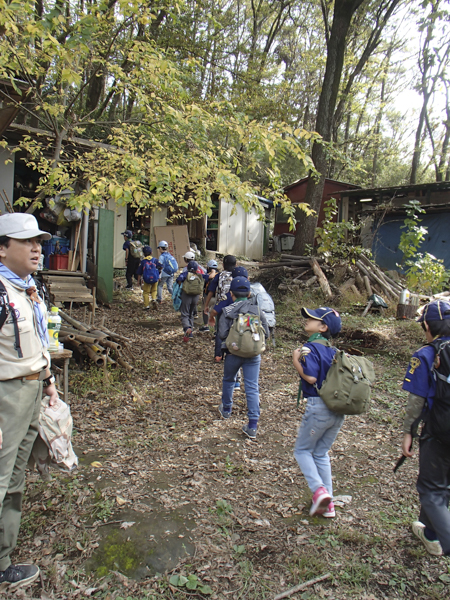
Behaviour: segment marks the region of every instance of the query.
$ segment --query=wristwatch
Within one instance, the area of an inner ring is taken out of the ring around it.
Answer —
[[[52,374],[51,376],[43,380],[43,387],[45,388],[52,384],[56,381],[54,376]]]

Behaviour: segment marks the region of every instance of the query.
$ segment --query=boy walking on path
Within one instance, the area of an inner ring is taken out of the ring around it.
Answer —
[[[190,261],[187,265],[187,270],[182,272],[177,279],[177,283],[183,285],[181,296],[181,305],[180,309],[181,317],[181,321],[184,333],[183,341],[186,343],[193,337],[194,319],[197,312],[197,305],[204,286],[204,276],[196,261]]]
[[[230,290],[233,303],[223,309],[222,317],[220,318],[218,335],[222,342],[222,349],[225,353],[224,370],[222,389],[222,397],[219,412],[224,419],[228,419],[231,415],[236,378],[238,371],[242,367],[247,405],[248,424],[243,426],[242,430],[244,434],[252,440],[256,439],[257,429],[260,414],[259,391],[259,378],[261,355],[245,358],[228,352],[226,341],[235,320],[241,315],[255,315],[260,321],[265,333],[265,337],[269,337],[269,331],[265,317],[248,297],[250,293],[250,282],[245,277],[235,277],[230,284]]]
[[[133,289],[133,277],[137,280],[137,271],[140,261],[139,257],[134,257],[131,252],[131,246],[133,233],[129,230],[127,230],[121,234],[125,237],[124,238],[123,250],[125,251],[126,275],[127,284],[126,289]]]
[[[49,404],[54,405],[58,397],[53,378],[50,372],[50,358],[48,350],[47,309],[38,294],[31,274],[37,269],[41,252],[41,239],[50,239],[51,234],[39,230],[38,223],[33,215],[19,213],[0,215],[0,282],[2,290],[0,297],[0,520],[0,587],[12,590],[29,584],[39,577],[39,567],[28,564],[11,564],[10,556],[16,545],[21,519],[23,490],[25,485],[25,470],[38,430],[38,423],[43,393],[50,397]]]
[[[428,344],[416,351],[410,361],[403,385],[403,389],[410,392],[403,427],[404,435],[402,445],[403,456],[412,457],[412,440],[420,420],[424,421],[419,441],[419,473],[416,486],[420,498],[421,508],[418,521],[412,523],[412,531],[424,545],[427,551],[433,555],[450,555],[450,513],[448,509],[450,493],[450,386],[448,379],[450,372],[450,303],[440,300],[425,305],[422,316],[417,320],[421,323]]]
[[[319,391],[331,365],[336,351],[329,343],[329,339],[341,331],[341,318],[333,308],[322,307],[315,310],[302,308],[301,312],[306,321],[303,329],[310,336],[307,342],[293,352],[293,363],[300,376],[302,389],[307,402],[294,449],[294,455],[313,495],[310,515],[320,514],[326,517],[334,517],[335,513],[330,459],[328,453],[344,421],[344,416],[329,409],[319,395]]]
[[[178,270],[178,265],[175,259],[168,250],[168,243],[163,240],[158,243],[158,250],[160,254],[159,260],[162,265],[162,269],[157,289],[157,302],[160,304],[162,300],[163,285],[166,284],[168,292],[172,297],[173,289],[173,280],[175,272]]]
[[[207,300],[209,292],[209,286],[214,279],[218,271],[218,265],[216,260],[212,259],[207,262],[207,271],[208,279],[204,278],[205,282],[202,300],[202,305],[203,309],[202,313],[203,317],[203,326],[198,330],[203,333],[209,332],[209,328],[208,324],[209,320],[209,312],[212,307],[213,302],[213,296],[211,296],[207,306]]]
[[[144,246],[143,249],[144,258],[141,262],[137,270],[138,280],[138,285],[141,285],[141,277],[144,281],[143,286],[143,292],[144,310],[150,310],[150,294],[152,299],[152,307],[155,311],[157,308],[157,290],[160,272],[162,269],[162,265],[156,258],[152,257],[152,248],[148,246]]]

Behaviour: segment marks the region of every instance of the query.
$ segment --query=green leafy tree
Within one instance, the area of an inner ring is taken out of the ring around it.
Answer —
[[[149,208],[171,205],[182,209],[193,205],[199,214],[208,214],[212,207],[211,195],[216,193],[249,209],[253,206],[260,209],[255,193],[270,194],[286,208],[293,224],[291,205],[280,191],[280,166],[289,154],[309,168],[313,166],[303,147],[303,141],[311,134],[281,121],[256,120],[225,99],[207,102],[195,101],[189,91],[190,74],[199,67],[197,60],[190,58],[173,60],[172,53],[164,51],[154,42],[165,21],[177,21],[181,3],[159,9],[136,3],[110,3],[38,5],[30,1],[11,3],[0,0],[0,76],[9,79],[14,87],[16,79],[26,80],[31,90],[23,106],[29,122],[39,124],[41,136],[26,136],[15,151],[26,152],[29,165],[40,173],[38,202],[70,187],[76,191],[69,201],[74,206],[87,208],[111,198],[120,203]],[[73,141],[75,137],[94,140],[99,143],[87,148]],[[266,183],[265,189],[256,184],[262,180]]]

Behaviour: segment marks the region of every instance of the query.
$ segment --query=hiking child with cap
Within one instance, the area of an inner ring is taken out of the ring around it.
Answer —
[[[183,271],[187,271],[187,264],[191,261],[195,261],[195,254],[193,250],[190,250],[184,254],[183,257],[185,264],[185,268],[184,266]],[[206,274],[206,271],[204,267],[198,263],[197,273],[204,275]],[[196,304],[194,315],[194,319],[198,319],[198,308]],[[199,331],[201,330],[200,328]]]
[[[341,331],[341,318],[333,308],[322,307],[315,310],[301,308],[301,314],[306,319],[304,330],[310,336],[305,344],[293,351],[293,363],[300,376],[303,394],[307,401],[294,449],[294,455],[313,495],[310,515],[320,514],[326,517],[335,517],[335,510],[333,499],[333,492],[331,466],[329,455],[329,451],[344,421],[344,416],[329,409],[320,397],[318,392],[329,370],[337,349],[330,346],[329,339]]]
[[[181,312],[181,321],[184,333],[183,340],[186,344],[193,337],[194,319],[197,312],[197,305],[204,286],[204,274],[200,272],[199,266],[196,261],[190,261],[187,265],[187,269],[180,274],[176,280],[178,284],[182,284],[181,301],[180,314]]]
[[[226,255],[223,259],[223,271],[217,273],[208,286],[208,292],[205,303],[204,313],[208,315],[208,325],[215,327],[215,345],[214,358],[215,362],[220,363],[222,360],[221,346],[222,342],[218,334],[218,321],[214,312],[210,311],[209,305],[212,298],[215,296],[215,304],[228,299],[229,297],[229,290],[232,278],[232,271],[236,265],[236,257],[232,255]]]
[[[138,285],[140,286],[142,278],[144,280],[143,287],[143,292],[144,310],[150,310],[150,295],[152,299],[152,306],[153,310],[157,310],[157,289],[160,273],[162,269],[162,265],[157,259],[152,256],[152,248],[147,245],[143,247],[144,257],[139,266],[137,271],[138,279]]]
[[[38,294],[31,273],[37,270],[41,253],[41,239],[51,239],[51,234],[40,230],[34,216],[23,213],[11,213],[0,216],[0,421],[0,586],[12,590],[29,584],[39,577],[39,567],[28,564],[11,564],[10,556],[16,546],[21,518],[23,492],[25,484],[25,469],[38,432],[38,423],[43,393],[49,397],[49,403],[52,407],[59,398],[50,371],[50,356],[48,350],[47,310],[45,304]]]
[[[121,234],[125,237],[124,238],[123,250],[125,251],[126,275],[127,284],[126,289],[133,289],[133,276],[136,280],[138,279],[137,270],[139,266],[140,262],[140,258],[132,255],[131,248],[133,234],[131,230],[127,230]]]
[[[231,416],[236,379],[239,369],[242,369],[245,388],[247,407],[248,424],[244,425],[242,429],[243,433],[252,440],[256,439],[258,425],[260,414],[259,389],[259,376],[261,360],[261,354],[249,357],[244,357],[234,354],[232,349],[228,350],[227,341],[231,329],[240,315],[247,315],[247,319],[254,318],[258,328],[258,342],[260,339],[260,335],[269,336],[269,331],[264,314],[260,312],[258,307],[248,297],[250,293],[250,282],[246,278],[239,276],[231,280],[230,289],[232,304],[223,308],[222,316],[219,320],[218,336],[222,341],[222,350],[225,355],[221,402],[218,409],[223,419],[227,419]]]
[[[177,262],[173,256],[168,250],[169,244],[163,240],[158,243],[158,250],[160,254],[159,260],[162,265],[162,269],[157,289],[157,300],[158,304],[162,304],[162,296],[164,284],[165,284],[170,295],[172,298],[173,288],[173,280],[175,272],[178,270],[178,266]]]
[[[408,401],[403,426],[402,454],[406,457],[411,457],[413,453],[412,445],[413,437],[417,437],[417,431],[420,421],[425,421],[419,439],[419,472],[416,486],[419,494],[421,507],[418,521],[412,522],[412,530],[432,556],[450,555],[450,513],[448,509],[450,494],[450,386],[447,379],[450,375],[450,302],[439,300],[427,304],[418,320],[424,331],[427,344],[415,352],[410,361],[403,383],[403,389],[409,392]]]
[[[226,255],[223,259],[223,271],[217,273],[209,285],[208,294],[206,301],[206,306],[204,310],[205,314],[209,314],[209,303],[213,296],[216,296],[216,303],[224,300],[229,289],[232,277],[231,272],[236,265],[236,257],[232,255]]]
[[[209,315],[210,323],[216,322],[216,329],[219,330],[219,322],[224,308],[233,303],[231,292],[227,291],[222,297],[223,299],[215,304],[210,310]],[[222,359],[222,341],[216,333],[215,340],[215,345],[214,349],[215,359],[214,357],[215,362],[220,362]],[[234,267],[230,274],[232,279],[239,276],[248,279],[248,271],[243,267]],[[240,384],[235,387],[239,388]],[[235,381],[239,382],[239,378]]]
[[[207,262],[206,268],[207,266],[206,272],[208,277],[203,279],[205,280],[203,295],[202,300],[202,304],[203,326],[199,328],[199,332],[204,333],[209,332],[209,313],[211,309],[215,303],[213,295],[208,302],[209,286],[214,279],[218,272],[218,264],[216,260],[212,259]]]

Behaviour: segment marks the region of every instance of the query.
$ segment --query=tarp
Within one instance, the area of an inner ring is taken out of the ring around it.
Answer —
[[[403,231],[401,227],[404,223],[404,216],[398,216],[385,217],[381,226],[375,223],[373,230],[374,234],[372,249],[375,261],[383,269],[393,269],[400,270],[396,265],[401,263],[402,257],[402,252],[397,249],[400,241],[400,236]],[[450,269],[450,212],[444,212],[423,216],[420,225],[426,228],[428,232],[423,242],[418,251],[422,253],[428,253],[434,255],[436,258],[443,259],[446,269]]]

